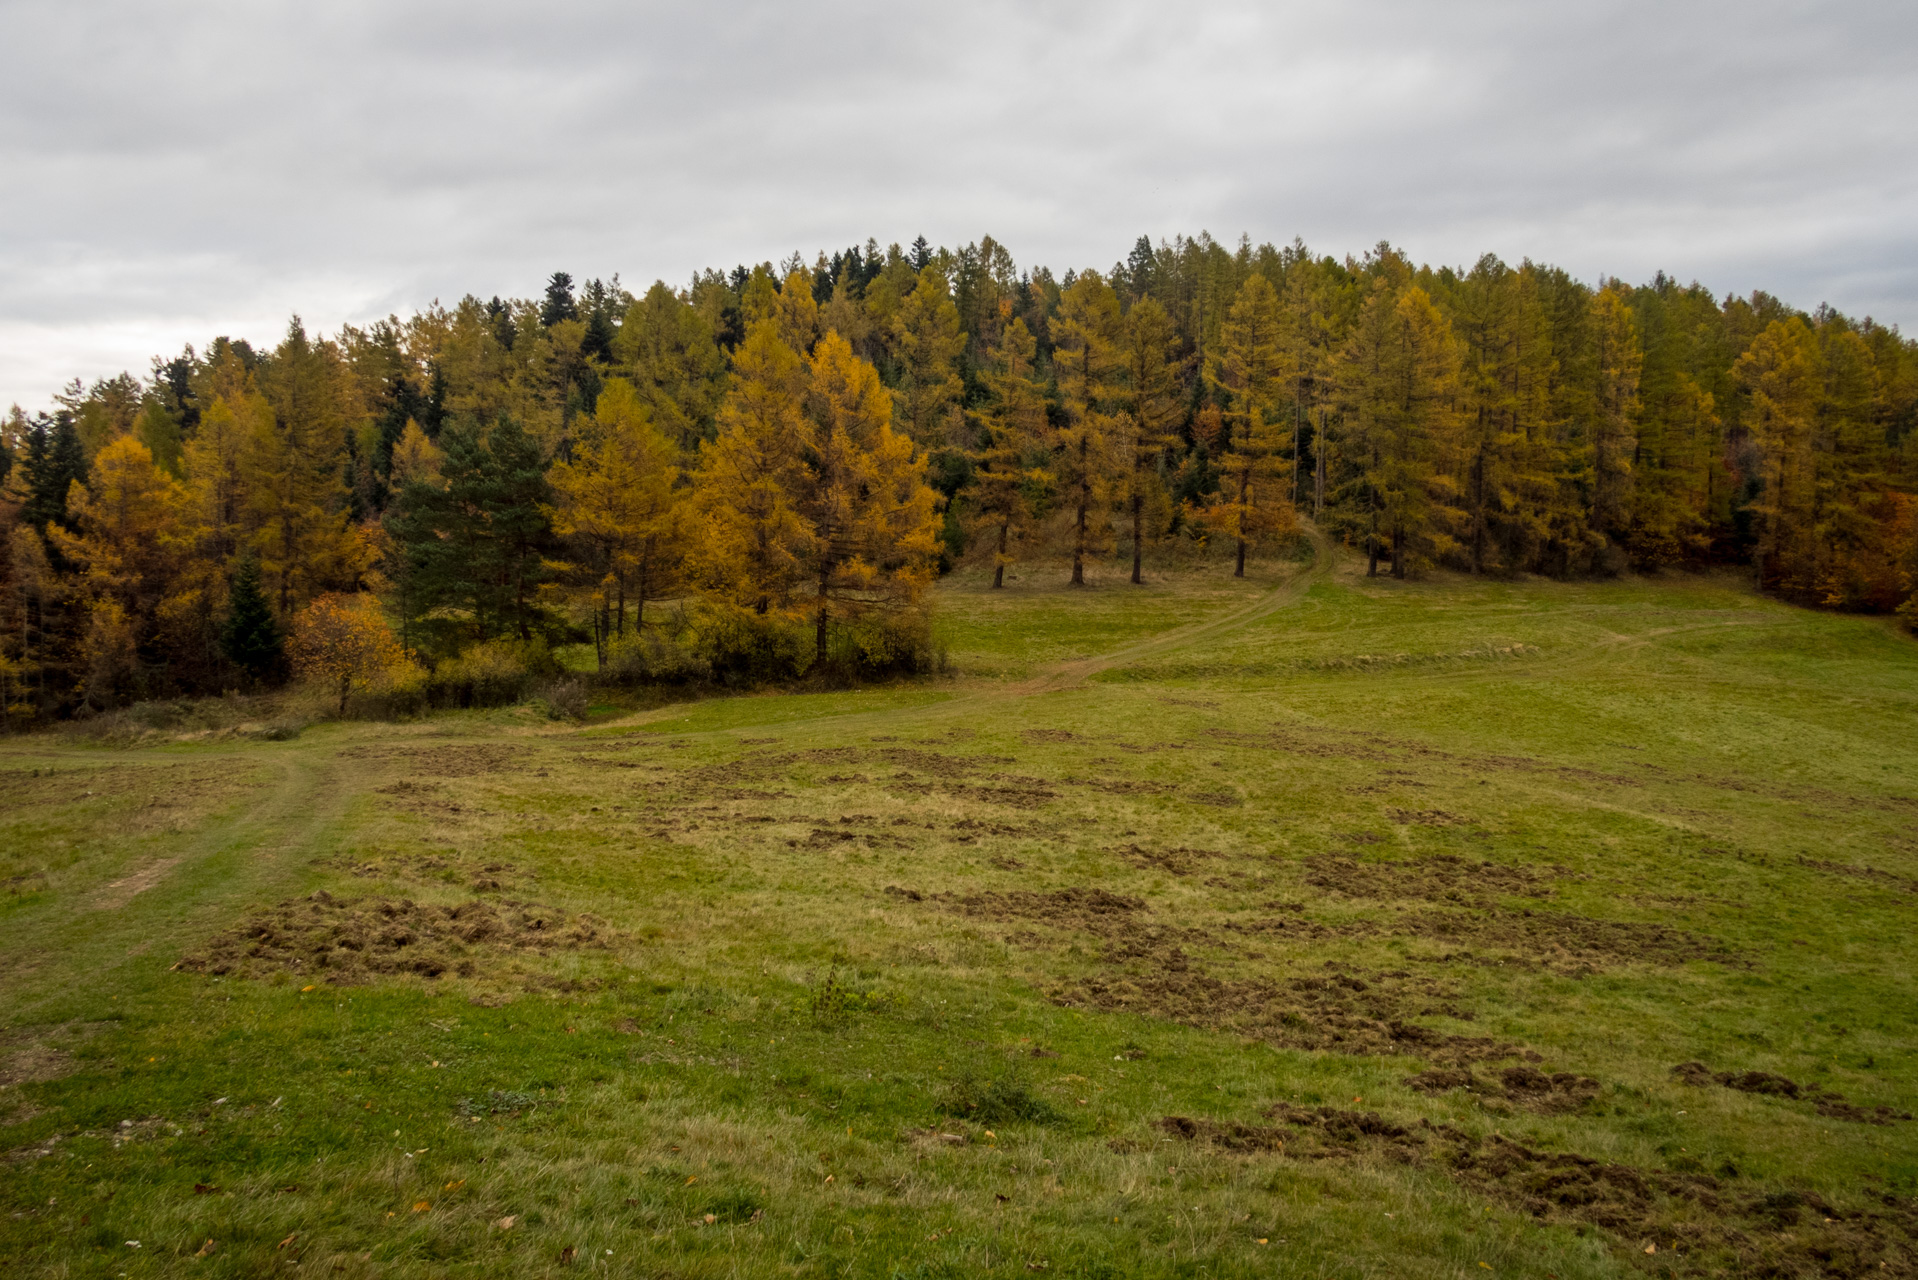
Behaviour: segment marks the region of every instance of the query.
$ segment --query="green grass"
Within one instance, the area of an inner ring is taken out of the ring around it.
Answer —
[[[1794,611],[1718,575],[1591,584],[1367,581],[1350,565],[1259,565],[1247,581],[1201,565],[1132,589],[1114,565],[1077,593],[1048,565],[997,593],[964,576],[940,585],[940,631],[956,675],[846,693],[710,698],[559,727],[522,713],[469,713],[402,725],[325,724],[292,741],[213,740],[116,750],[33,736],[0,747],[0,1261],[28,1276],[540,1276],[570,1268],[617,1276],[1528,1276],[1913,1274],[1918,1123],[1858,1120],[1918,1098],[1918,995],[1910,944],[1918,887],[1918,646],[1878,621]],[[318,966],[304,922],[353,933],[395,973]],[[435,935],[434,909],[478,903],[517,930],[503,943]],[[1715,1072],[1788,1076],[1799,1097],[1681,1082],[1670,1069],[1696,1059]],[[1542,1106],[1502,1072],[1566,1073],[1561,1105]],[[1407,1083],[1438,1068],[1473,1072],[1473,1091]]]

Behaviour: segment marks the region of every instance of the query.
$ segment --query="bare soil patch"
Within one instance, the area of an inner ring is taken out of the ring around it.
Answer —
[[[363,982],[376,975],[397,974],[476,976],[503,956],[608,948],[609,931],[603,922],[585,914],[573,917],[534,902],[473,900],[446,906],[381,897],[341,901],[322,889],[307,898],[286,901],[239,924],[178,961],[172,968],[185,972],[256,977],[280,970],[342,984]]]
[[[1483,908],[1467,911],[1432,908],[1404,913],[1390,931],[1512,952],[1546,966],[1570,972],[1589,971],[1607,963],[1626,961],[1672,966],[1695,960],[1734,965],[1743,963],[1726,945],[1715,939],[1657,923],[1602,920],[1569,914]]]
[[[1572,878],[1571,873],[1558,865],[1544,869],[1471,861],[1455,855],[1438,855],[1413,861],[1361,862],[1335,855],[1322,855],[1306,861],[1306,883],[1351,897],[1385,900],[1415,899],[1480,907],[1489,906],[1496,896],[1543,898],[1554,896],[1553,881]]]
[[[130,875],[109,883],[95,897],[92,905],[97,910],[117,909],[126,906],[135,896],[156,886],[185,859],[177,856],[149,863]]]
[[[1812,1102],[1820,1116],[1846,1121],[1882,1125],[1914,1119],[1912,1113],[1882,1105],[1869,1109],[1850,1103],[1845,1096],[1815,1084],[1802,1084],[1782,1075],[1759,1071],[1713,1073],[1705,1064],[1694,1061],[1674,1067],[1671,1074],[1683,1084],[1701,1087],[1714,1083],[1741,1092]]]
[[[107,1022],[70,1022],[56,1025],[18,1028],[0,1032],[0,1088],[9,1088],[23,1084],[49,1082],[73,1074],[80,1066],[71,1051],[112,1025]]]
[[[1478,1077],[1469,1067],[1432,1069],[1409,1078],[1404,1082],[1416,1091],[1433,1094],[1462,1090],[1485,1097],[1499,1099],[1531,1111],[1549,1114],[1579,1110],[1598,1095],[1600,1087],[1598,1080],[1568,1072],[1546,1073],[1533,1066],[1522,1064],[1507,1068],[1490,1078]]]

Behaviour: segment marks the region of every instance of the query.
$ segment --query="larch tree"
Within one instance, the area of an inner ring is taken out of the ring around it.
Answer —
[[[1750,508],[1755,519],[1754,572],[1761,586],[1776,586],[1790,593],[1807,593],[1815,587],[1817,558],[1814,540],[1817,463],[1814,451],[1814,431],[1822,373],[1815,334],[1801,318],[1771,321],[1736,361],[1733,372],[1749,399],[1745,422],[1758,453],[1758,493]]]
[[[915,285],[891,316],[892,348],[900,369],[894,404],[898,427],[924,451],[938,450],[956,443],[951,432],[963,386],[956,367],[966,340],[945,270],[936,263],[919,270]]]
[[[1457,490],[1449,466],[1458,448],[1460,365],[1458,346],[1449,325],[1423,289],[1413,284],[1395,292],[1381,279],[1367,299],[1342,362],[1347,437],[1353,449],[1367,532],[1368,574],[1376,575],[1382,540],[1390,546],[1392,576],[1401,577],[1430,565],[1456,546],[1450,527],[1458,513],[1448,505]]]
[[[657,282],[629,308],[612,346],[617,367],[626,373],[656,424],[691,459],[699,443],[712,433],[727,377],[725,358],[708,319],[661,282]]]
[[[548,476],[553,492],[553,531],[568,544],[574,575],[584,580],[594,604],[595,640],[603,670],[606,640],[625,635],[628,602],[633,605],[635,630],[644,628],[646,603],[680,594],[688,531],[683,517],[676,446],[657,428],[648,405],[625,379],[612,379],[600,395],[593,418],[571,460],[555,463]]]
[[[874,367],[857,356],[843,337],[828,333],[808,360],[807,433],[792,506],[807,526],[812,575],[817,588],[814,603],[816,661],[827,659],[830,619],[913,605],[931,579],[936,548],[933,491],[924,484],[925,464],[908,437],[892,430],[892,402]]]
[[[1143,545],[1147,539],[1146,512],[1149,505],[1165,501],[1160,472],[1185,406],[1181,403],[1180,364],[1175,357],[1179,339],[1171,319],[1162,306],[1150,297],[1144,297],[1127,312],[1120,336],[1119,358],[1124,366],[1120,411],[1115,420],[1115,436],[1129,464],[1121,481],[1123,501],[1130,515],[1132,538],[1131,583],[1142,584]]]
[[[803,410],[808,373],[800,356],[782,340],[770,318],[754,325],[734,356],[734,377],[719,414],[717,438],[702,444],[692,490],[703,524],[696,552],[703,583],[716,594],[760,615],[789,612],[806,584],[810,531],[793,503],[807,430]]]
[[[1639,390],[1643,359],[1627,291],[1614,280],[1594,295],[1591,304],[1594,386],[1590,439],[1592,454],[1591,528],[1609,541],[1622,541],[1629,522],[1632,474],[1640,405]]]
[[[1007,566],[1015,562],[1017,550],[1029,535],[1037,504],[1052,479],[1035,461],[1044,454],[1047,419],[1044,391],[1035,367],[1036,341],[1021,319],[1014,318],[1004,329],[999,343],[991,352],[982,378],[989,398],[978,414],[983,447],[977,452],[973,497],[975,520],[994,545],[994,588],[1003,588]]]
[[[1218,496],[1200,514],[1206,524],[1235,540],[1235,576],[1243,577],[1248,548],[1270,534],[1289,528],[1294,519],[1285,481],[1290,469],[1282,454],[1293,423],[1274,421],[1279,398],[1288,390],[1289,373],[1283,340],[1285,326],[1276,289],[1263,275],[1253,274],[1242,285],[1221,326],[1219,347],[1207,370],[1207,381],[1225,398],[1216,448],[1223,481]]]
[[[1072,585],[1083,587],[1088,556],[1106,547],[1109,534],[1104,513],[1116,480],[1127,462],[1115,452],[1113,413],[1124,368],[1120,352],[1124,323],[1116,293],[1096,271],[1086,271],[1062,292],[1058,311],[1051,326],[1054,345],[1052,365],[1063,419],[1051,433],[1054,466],[1065,508],[1071,517]]]
[[[342,468],[344,444],[350,420],[349,380],[334,345],[311,342],[296,317],[270,365],[272,373],[263,389],[274,412],[268,417],[256,418],[241,461],[256,546],[265,572],[274,580],[280,614],[288,615],[297,603],[330,586],[353,585],[369,559],[364,543],[349,522]]]

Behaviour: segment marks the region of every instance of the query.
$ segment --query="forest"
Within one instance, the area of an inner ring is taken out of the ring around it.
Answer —
[[[1372,574],[1595,577],[1734,563],[1785,601],[1918,620],[1918,348],[1893,327],[1658,277],[1639,286],[1486,255],[1467,271],[1414,264],[1388,244],[1347,259],[1202,236],[1138,244],[1108,271],[1023,269],[990,237],[956,250],[880,245],[698,274],[682,289],[553,276],[542,298],[461,301],[319,337],[296,318],[271,350],[223,336],[134,374],[66,386],[47,413],[13,408],[0,428],[0,718],[12,730],[141,700],[263,688],[300,675],[398,709],[486,701],[489,689],[559,668],[555,650],[587,643],[606,680],[746,683],[915,671],[934,665],[926,588],[953,566],[1118,577],[1140,583],[1157,558],[1206,547],[1234,566],[1296,538],[1303,519],[1362,553]]]

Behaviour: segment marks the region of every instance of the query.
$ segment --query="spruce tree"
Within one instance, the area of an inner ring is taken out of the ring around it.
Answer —
[[[257,682],[269,682],[281,671],[284,654],[282,633],[261,585],[258,558],[248,553],[238,564],[229,595],[228,613],[220,634],[221,649],[228,659]]]

